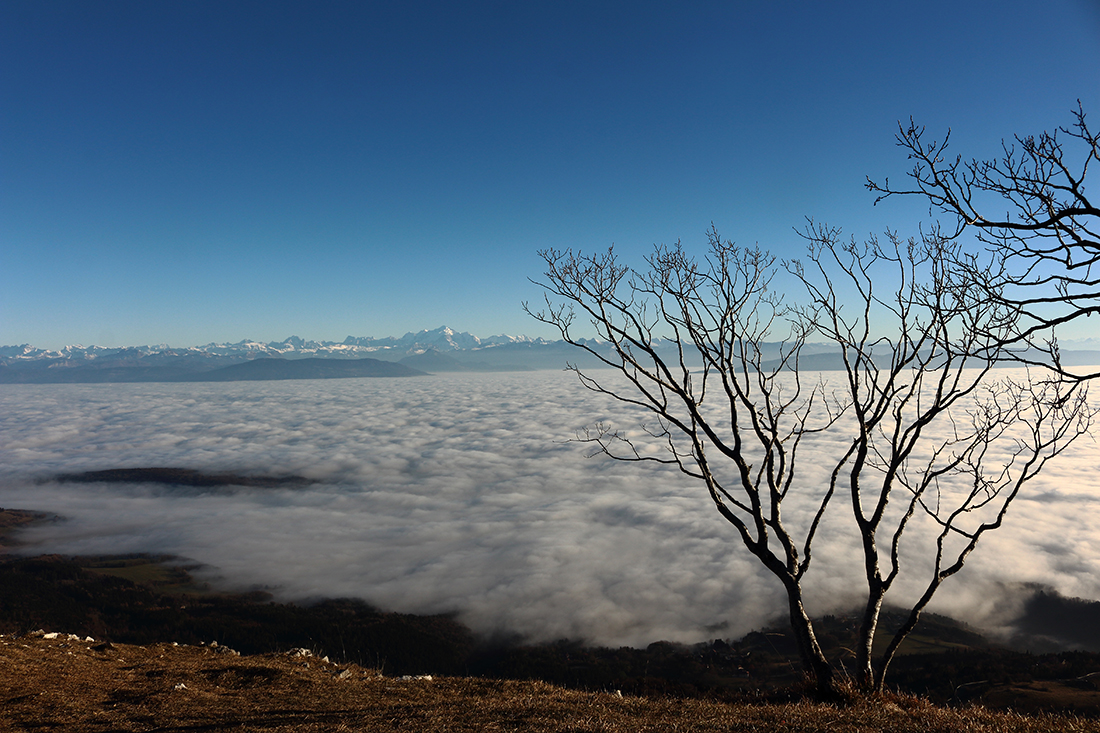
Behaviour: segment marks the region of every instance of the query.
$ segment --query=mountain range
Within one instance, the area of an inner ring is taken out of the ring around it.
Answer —
[[[401,357],[430,350],[449,351],[471,350],[516,343],[548,343],[542,339],[501,335],[482,339],[465,332],[456,332],[445,326],[436,329],[410,332],[401,337],[347,337],[341,342],[306,340],[293,335],[283,341],[263,343],[246,339],[235,343],[211,343],[201,346],[175,348],[165,344],[114,348],[97,346],[70,345],[55,351],[37,348],[27,344],[16,346],[0,346],[0,363],[9,365],[20,361],[89,362],[93,360],[129,361],[157,356],[164,360],[190,356],[244,358],[255,358],[261,356],[299,358],[308,356],[350,358],[383,358],[395,354]]]
[[[442,327],[383,338],[349,336],[340,342],[307,340],[294,335],[280,342],[243,341],[179,348],[164,344],[113,348],[109,347],[74,345],[50,351],[28,345],[0,346],[0,383],[58,383],[215,381],[397,376],[412,376],[438,372],[515,371],[564,368],[568,362],[587,369],[600,365],[595,357],[562,340],[500,335],[484,338]],[[807,342],[803,348],[800,365],[805,369],[824,370],[842,368],[834,346]],[[1068,342],[1064,345],[1081,350],[1062,350],[1066,365],[1100,364],[1100,340],[1088,339],[1078,342]],[[779,356],[781,343],[760,343],[765,361]],[[657,342],[657,351],[672,355],[675,350],[673,342]],[[598,352],[610,347],[596,339],[583,342]]]
[[[562,367],[585,354],[563,341],[501,335],[482,338],[445,327],[408,333],[400,337],[348,337],[341,342],[307,340],[294,335],[280,342],[241,341],[180,348],[165,344],[113,348],[109,347],[74,345],[53,351],[28,345],[0,346],[0,383],[43,383],[221,381],[251,379],[284,379],[422,375],[427,372],[516,371]]]

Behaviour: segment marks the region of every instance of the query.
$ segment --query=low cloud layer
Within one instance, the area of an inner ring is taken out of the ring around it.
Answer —
[[[585,457],[585,447],[565,442],[578,428],[602,419],[632,421],[622,408],[581,388],[571,374],[545,372],[380,379],[215,384],[17,385],[0,389],[0,506],[55,512],[66,519],[28,531],[34,552],[88,553],[163,552],[205,563],[209,577],[232,588],[262,587],[287,600],[327,596],[357,597],[387,609],[418,613],[458,611],[461,620],[480,632],[520,633],[533,641],[569,637],[609,644],[645,644],[661,638],[685,641],[742,634],[783,614],[782,589],[741,547],[733,532],[710,506],[703,487],[672,471]],[[963,574],[942,588],[938,609],[994,628],[1012,617],[1001,589],[1017,582],[1043,582],[1070,596],[1100,597],[1098,458],[1100,447],[1086,438],[1033,483],[1011,512],[1007,527],[980,546]],[[212,472],[303,475],[319,482],[306,488],[205,491],[150,485],[67,484],[41,480],[63,473],[138,466],[178,466]],[[861,573],[854,541],[839,525],[826,526],[809,591],[814,613],[842,610],[853,602]],[[808,507],[791,506],[793,520]],[[824,439],[815,450],[831,450]]]

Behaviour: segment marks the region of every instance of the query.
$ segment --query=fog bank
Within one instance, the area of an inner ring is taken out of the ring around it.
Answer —
[[[740,635],[784,613],[781,588],[741,547],[732,529],[714,512],[703,487],[669,469],[617,463],[602,457],[586,458],[587,447],[566,441],[581,427],[602,419],[635,424],[635,415],[581,387],[570,373],[440,375],[421,379],[363,379],[215,384],[16,385],[0,388],[0,506],[56,512],[67,520],[27,531],[31,552],[88,553],[161,552],[206,564],[205,576],[230,588],[266,588],[283,601],[334,595],[360,598],[385,609],[419,613],[454,611],[476,631],[519,633],[534,641],[570,637],[608,644],[643,645],[661,638],[685,641]],[[1010,513],[1007,526],[982,544],[961,575],[945,584],[937,609],[993,628],[1014,613],[1001,589],[1017,582],[1042,582],[1069,596],[1100,597],[1099,495],[1095,474],[1100,448],[1086,438],[1032,483]],[[144,484],[70,484],[42,480],[63,473],[138,466],[177,466],[205,471],[304,476],[319,482],[308,487],[205,490]],[[808,591],[814,614],[842,610],[853,601],[861,572],[854,542],[839,523],[825,526]],[[825,462],[805,453],[809,486]],[[812,447],[824,459],[832,446],[824,439]],[[793,503],[793,522],[809,508]]]

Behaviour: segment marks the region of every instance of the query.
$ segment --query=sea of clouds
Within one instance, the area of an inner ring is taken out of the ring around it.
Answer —
[[[283,601],[339,596],[359,598],[384,609],[418,613],[452,612],[478,632],[519,634],[531,640],[573,638],[614,645],[738,636],[784,615],[782,588],[740,545],[732,528],[714,511],[703,486],[669,468],[615,462],[569,440],[581,428],[601,420],[634,426],[639,415],[582,387],[569,372],[451,375],[420,378],[177,384],[11,385],[0,386],[0,506],[56,513],[65,519],[26,530],[27,553],[165,553],[203,564],[203,578],[233,589],[264,588]],[[1007,526],[984,541],[961,574],[944,585],[935,608],[989,629],[1001,628],[1019,611],[1012,589],[1025,582],[1043,583],[1071,596],[1100,598],[1100,446],[1086,436],[1031,483],[1009,514]],[[75,484],[50,480],[62,473],[154,465],[264,475],[301,475],[317,481],[307,487],[203,489],[145,484]],[[824,527],[807,589],[813,614],[847,610],[857,600],[862,561],[843,512]],[[802,477],[807,486],[820,487],[837,444],[824,439],[807,446]],[[899,588],[903,600],[917,591],[925,566],[918,562]],[[791,502],[791,522],[805,521],[812,504]]]

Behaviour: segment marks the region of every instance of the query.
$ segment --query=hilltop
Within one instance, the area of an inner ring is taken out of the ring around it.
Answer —
[[[0,635],[0,693],[5,701],[3,716],[13,730],[120,731],[171,730],[240,731],[449,731],[520,730],[546,732],[600,731],[607,733],[656,731],[707,732],[846,730],[855,733],[886,730],[917,733],[960,731],[1099,731],[1100,722],[1057,716],[1030,716],[975,708],[958,710],[939,708],[913,697],[896,695],[839,706],[805,702],[778,704],[723,703],[718,701],[636,697],[615,692],[576,691],[541,682],[492,680],[465,677],[385,676],[371,668],[317,657],[305,648],[247,657],[221,645],[119,644],[66,634],[37,632],[19,637]]]

